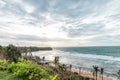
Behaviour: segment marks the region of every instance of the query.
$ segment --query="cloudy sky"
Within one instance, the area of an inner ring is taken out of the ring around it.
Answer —
[[[13,44],[23,46],[74,46],[120,46],[120,0],[0,0],[0,45],[4,45]]]

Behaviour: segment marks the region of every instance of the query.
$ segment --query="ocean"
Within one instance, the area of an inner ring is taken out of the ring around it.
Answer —
[[[104,68],[104,74],[108,76],[112,76],[115,77],[117,73],[118,70],[120,70],[120,46],[114,46],[104,47],[100,46],[102,47],[67,47],[55,48],[51,51],[41,51],[33,52],[33,55],[36,55],[42,58],[44,55],[46,58],[46,60],[54,60],[55,55],[56,56],[59,56],[60,58],[60,63],[63,63],[68,65],[71,64],[75,67],[77,68],[78,67],[82,67],[82,69],[85,69],[91,71],[93,70],[93,67],[91,66],[96,65],[100,67],[98,68]]]

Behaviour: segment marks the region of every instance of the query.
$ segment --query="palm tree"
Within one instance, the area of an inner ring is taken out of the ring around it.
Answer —
[[[98,68],[100,68],[98,66],[94,65],[93,68],[96,76],[96,80],[97,80],[97,74],[99,70]]]
[[[70,71],[71,73],[72,66],[70,63]]]
[[[64,73],[66,70],[66,65],[64,63],[62,66]]]
[[[79,67],[79,75],[81,75],[81,67]]]
[[[101,67],[100,72],[102,76],[102,80],[103,80],[103,76],[104,68],[102,68]]]
[[[2,46],[0,44],[0,53],[2,53]]]
[[[5,54],[3,52],[3,48],[0,44],[0,54]]]
[[[118,70],[117,74],[118,80],[120,80],[120,70]]]
[[[66,69],[66,65],[65,64],[61,64],[60,66],[59,64],[59,67],[61,74],[62,79],[65,75]]]
[[[95,75],[95,74],[94,70],[93,73],[93,79]]]
[[[45,60],[45,56],[43,56],[42,59],[43,63]]]
[[[55,66],[59,63],[59,56],[56,56],[54,60]]]
[[[0,59],[4,59],[5,55],[4,54],[4,49],[0,44]]]
[[[54,68],[56,72],[57,70],[57,66],[59,62],[59,56],[55,56],[54,61],[55,67]]]
[[[70,63],[70,80],[72,80],[71,77],[72,79],[71,73],[72,65]]]
[[[41,60],[39,56],[35,56],[35,60],[39,65],[41,62]]]
[[[28,51],[25,53],[26,58],[27,57],[29,58],[27,59],[32,59],[33,56],[32,55],[31,49],[30,48],[26,50]]]

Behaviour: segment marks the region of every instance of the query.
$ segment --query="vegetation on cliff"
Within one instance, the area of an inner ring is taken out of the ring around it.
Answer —
[[[0,79],[7,80],[59,80],[57,74],[55,73],[56,74],[51,74],[54,73],[52,69],[48,66],[44,66],[44,67],[39,65],[36,63],[29,60],[26,60],[22,58],[19,58],[17,63],[14,62],[10,63],[9,64],[8,60],[0,60]],[[3,78],[2,73],[7,74],[6,76],[5,74]]]

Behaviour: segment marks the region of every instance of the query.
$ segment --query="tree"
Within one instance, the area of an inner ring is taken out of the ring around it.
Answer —
[[[14,61],[12,62],[17,62],[19,57],[21,57],[21,53],[20,52],[17,48],[18,47],[14,47],[16,46],[10,44],[10,45],[7,46],[5,51],[5,55],[6,59],[7,59],[11,62]]]
[[[0,54],[3,54],[3,48],[0,44]]]
[[[2,46],[0,44],[0,53],[2,53]]]
[[[100,72],[102,76],[102,80],[103,80],[103,76],[104,68],[102,68],[101,67]]]
[[[43,56],[42,59],[43,63],[45,60],[45,56]]]
[[[59,63],[59,56],[55,56],[54,60],[55,68],[54,66],[55,71],[57,71],[57,67]]]
[[[81,68],[83,67],[79,67],[79,75],[81,75]]]
[[[59,63],[59,56],[56,56],[54,60],[55,66]]]
[[[39,65],[41,62],[41,60],[39,56],[34,56],[33,60],[37,62]],[[35,59],[34,60],[34,58],[35,58]]]
[[[59,72],[61,76],[62,79],[65,75],[66,69],[66,65],[64,64],[60,64],[58,65],[59,67],[60,72],[59,70]]]
[[[72,66],[70,63],[70,71],[71,73]]]
[[[96,76],[96,80],[97,80],[97,74],[99,70],[98,68],[100,68],[98,66],[94,65],[93,68]]]
[[[3,47],[0,45],[0,59],[4,59]]]
[[[118,80],[120,80],[120,70],[118,70],[117,74]]]
[[[71,77],[72,73],[71,75],[72,71],[71,73],[72,65],[70,63],[70,80],[72,80],[72,75]]]
[[[0,51],[2,47],[0,44]]]

